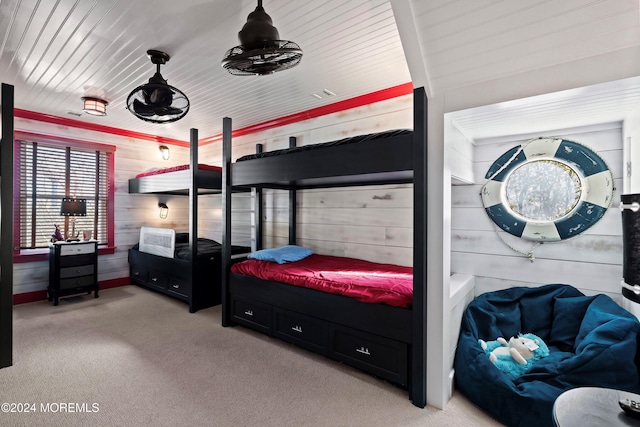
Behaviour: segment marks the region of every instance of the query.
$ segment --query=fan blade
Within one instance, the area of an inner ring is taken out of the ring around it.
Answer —
[[[159,116],[172,115],[178,115],[182,114],[183,110],[178,108],[172,107],[168,106],[170,107],[164,107],[156,108],[155,110],[155,114]]]
[[[135,113],[141,116],[147,117],[152,116],[155,114],[155,107],[153,106],[147,105],[138,100],[139,99],[134,99],[133,104],[133,109]]]

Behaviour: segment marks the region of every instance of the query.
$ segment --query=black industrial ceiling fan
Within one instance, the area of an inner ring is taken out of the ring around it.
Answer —
[[[142,120],[154,123],[167,123],[177,121],[186,115],[189,110],[190,104],[186,95],[178,89],[169,85],[160,73],[160,66],[169,61],[170,57],[168,54],[157,50],[148,50],[147,54],[151,60],[157,67],[156,73],[150,78],[148,82],[134,89],[129,95],[127,99],[127,109]]]
[[[258,7],[248,15],[247,21],[238,35],[241,44],[227,51],[221,65],[230,73],[234,75],[266,75],[291,68],[300,63],[303,53],[299,45],[291,41],[279,40],[278,30],[273,25],[271,17],[267,14],[262,6],[262,1],[258,0]]]

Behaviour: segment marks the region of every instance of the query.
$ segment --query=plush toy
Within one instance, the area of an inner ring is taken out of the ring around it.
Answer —
[[[508,341],[501,337],[494,341],[486,342],[480,339],[479,344],[489,358],[489,360],[512,380],[517,378],[531,368],[536,361],[549,355],[549,349],[542,339],[532,333],[515,335]]]
[[[54,223],[55,229],[55,230],[51,237],[51,242],[62,241],[64,240],[64,238],[61,233],[59,225],[55,224]]]

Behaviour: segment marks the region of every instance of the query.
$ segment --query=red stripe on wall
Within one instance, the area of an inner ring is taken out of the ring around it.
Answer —
[[[152,141],[160,143],[189,147],[189,142],[160,136],[153,135],[97,124],[56,116],[20,109],[15,108],[14,113],[15,117],[60,125],[82,129],[106,133],[126,137]]]
[[[346,110],[405,95],[411,94],[413,90],[413,84],[410,82],[396,86],[334,103],[260,123],[233,131],[233,136],[236,137],[266,130]],[[105,133],[151,141],[166,144],[189,147],[189,142],[102,125],[20,109],[14,109],[16,118],[21,118]],[[199,143],[202,145],[222,140],[222,133],[199,139]]]
[[[34,302],[46,300],[47,298],[47,290],[39,290],[35,291],[18,294],[13,294],[13,304],[15,305]],[[129,276],[124,278],[112,279],[104,281],[99,281],[99,286],[100,290],[102,290],[129,285],[130,283]]]
[[[234,130],[231,136],[236,137],[266,130],[310,119],[359,107],[405,95],[411,94],[413,90],[413,84],[410,82],[404,84],[341,101],[279,118],[260,123],[243,128]],[[200,139],[200,144],[213,143],[222,139],[222,134],[218,134],[212,136]]]

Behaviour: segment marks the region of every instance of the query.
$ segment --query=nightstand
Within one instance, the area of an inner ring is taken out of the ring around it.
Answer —
[[[78,242],[56,242],[50,244],[49,265],[50,265],[48,293],[48,301],[54,301],[54,306],[58,305],[59,297],[86,292],[90,294],[92,290],[97,299],[99,288],[97,278],[97,241],[80,241]]]

